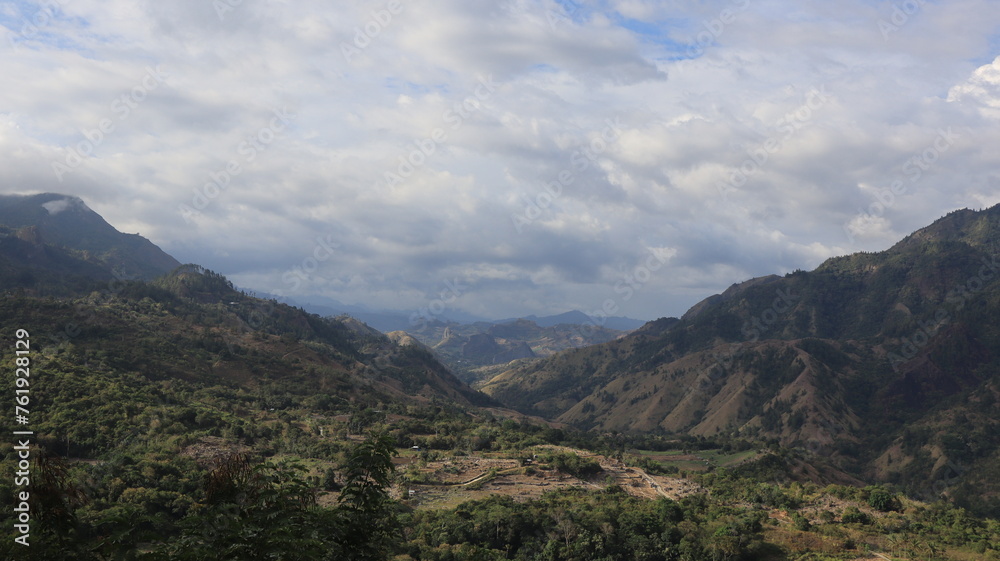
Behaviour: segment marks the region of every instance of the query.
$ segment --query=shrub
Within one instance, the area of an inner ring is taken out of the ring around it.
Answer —
[[[560,471],[582,479],[594,475],[603,471],[598,462],[592,459],[582,457],[572,453],[559,453],[554,455],[548,460],[554,468]]]
[[[865,513],[860,511],[857,507],[851,506],[845,508],[841,518],[842,522],[846,524],[856,523],[859,524],[866,525],[871,523],[871,518]]]
[[[878,511],[885,512],[897,509],[897,502],[894,494],[881,487],[874,487],[869,490],[867,504]]]

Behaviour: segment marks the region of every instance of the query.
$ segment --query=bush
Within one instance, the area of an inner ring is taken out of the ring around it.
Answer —
[[[881,512],[886,512],[898,509],[897,501],[894,494],[881,487],[875,487],[868,489],[868,505]]]
[[[858,524],[867,525],[871,523],[871,518],[865,513],[860,511],[857,507],[851,506],[845,508],[841,518],[842,522],[846,524],[856,523]]]
[[[558,470],[573,476],[583,479],[603,471],[598,462],[592,459],[582,457],[572,453],[560,453],[552,455],[547,461]]]

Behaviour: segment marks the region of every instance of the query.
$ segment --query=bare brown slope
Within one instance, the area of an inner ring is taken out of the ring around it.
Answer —
[[[620,340],[577,351],[568,351],[533,364],[517,365],[493,379],[482,389],[506,404],[575,425],[610,430],[668,430],[700,435],[730,432],[761,436],[843,459],[841,465],[856,475],[875,477],[915,489],[946,475],[941,466],[964,459],[977,467],[1000,456],[1000,432],[976,427],[998,427],[997,409],[974,405],[991,401],[1000,372],[1000,205],[985,211],[956,211],[883,251],[832,258],[812,272],[800,271],[741,284],[696,306],[677,323],[655,322]],[[1000,473],[982,468],[965,468],[941,485],[954,491],[979,480],[977,472],[989,473],[1000,482]],[[1000,484],[975,484],[967,496],[1000,494]],[[973,505],[978,511],[1000,513],[1000,500],[993,506]]]
[[[706,436],[734,430],[778,439],[787,444],[814,440],[825,443],[833,442],[833,419],[853,430],[858,424],[857,417],[838,395],[844,390],[828,377],[828,368],[795,341],[767,341],[734,347],[726,345],[691,354],[622,376],[612,376],[592,388],[558,376],[559,369],[534,372],[522,381],[521,372],[511,371],[492,380],[483,390],[501,400],[524,388],[539,390],[554,383],[589,391],[577,400],[571,390],[557,397],[542,398],[530,408],[539,411],[563,410],[553,418],[570,425],[604,430],[643,431],[665,430]],[[590,356],[564,356],[563,372],[594,362],[595,355],[612,355],[612,350],[593,349]],[[615,349],[624,355],[631,350]],[[629,355],[618,361],[627,364]]]

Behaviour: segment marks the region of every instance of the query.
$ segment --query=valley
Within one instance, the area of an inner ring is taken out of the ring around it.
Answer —
[[[110,231],[85,205],[66,205],[59,227],[81,238],[72,244],[43,222],[0,229],[0,336],[9,341],[22,329],[32,333],[33,510],[44,514],[34,523],[35,559],[209,560],[224,550],[228,558],[333,559],[462,560],[499,559],[799,560],[884,559],[913,561],[1000,559],[998,371],[1000,292],[987,267],[1000,236],[1000,209],[954,212],[881,253],[832,258],[817,269],[745,281],[698,304],[680,318],[662,318],[630,331],[592,330],[526,318],[491,324],[430,323],[427,330],[381,332],[350,316],[324,317],[240,290],[225,277],[199,265],[178,265],[151,277],[121,278],[120,270],[152,271],[167,264],[148,242]],[[0,468],[11,473],[19,459],[7,449]],[[11,502],[15,488],[0,480],[0,499]],[[1,553],[11,555],[13,527],[8,525]],[[13,364],[12,346],[0,347],[0,363]],[[14,387],[14,369],[1,371],[3,387]],[[84,240],[91,228],[103,234],[100,243]],[[61,200],[41,195],[32,205]]]

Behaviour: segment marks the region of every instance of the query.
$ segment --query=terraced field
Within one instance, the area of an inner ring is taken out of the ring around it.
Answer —
[[[453,457],[431,461],[420,467],[418,462],[404,468],[410,481],[399,489],[400,496],[413,507],[433,509],[453,507],[463,502],[499,494],[512,496],[520,501],[537,498],[547,491],[569,487],[586,487],[598,489],[611,485],[619,485],[630,494],[638,497],[653,498],[661,496],[677,499],[699,492],[701,488],[693,482],[681,478],[652,475],[639,468],[630,467],[615,459],[565,447],[541,446],[528,452],[537,458],[548,452],[566,452],[597,461],[603,471],[591,477],[582,479],[560,471],[534,459],[519,459],[466,456]]]

